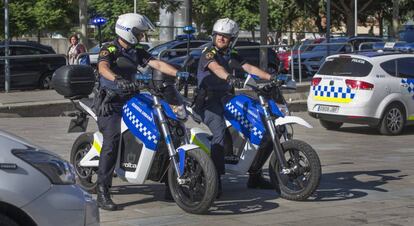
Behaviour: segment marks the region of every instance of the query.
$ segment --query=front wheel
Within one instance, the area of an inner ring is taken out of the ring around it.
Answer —
[[[168,173],[169,187],[173,197],[178,206],[187,212],[195,214],[203,214],[210,208],[216,196],[218,185],[217,174],[213,163],[207,154],[200,149],[194,149],[186,152],[184,164],[184,172],[181,178],[184,183],[180,184],[177,179],[178,177],[174,168],[173,164],[170,164],[170,168]]]
[[[78,178],[78,182],[81,187],[87,191],[91,193],[96,193],[97,179],[97,167],[84,167],[80,166],[80,162],[92,147],[94,138],[93,133],[83,133],[77,138],[72,147],[70,158],[70,162],[74,167]]]
[[[290,140],[283,143],[282,145],[288,168],[293,170],[288,174],[283,174],[281,167],[274,153],[272,154],[269,165],[269,175],[272,183],[282,198],[295,201],[301,201],[305,200],[312,195],[319,185],[321,174],[321,166],[319,158],[315,150],[308,144],[299,140]]]

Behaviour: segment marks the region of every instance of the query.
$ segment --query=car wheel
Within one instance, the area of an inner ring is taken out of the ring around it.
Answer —
[[[19,226],[15,221],[7,216],[0,213],[0,226]]]
[[[333,122],[320,119],[320,123],[325,129],[330,130],[336,130],[340,128],[343,124],[342,122]]]
[[[52,87],[52,74],[47,73],[49,74],[45,74],[40,78],[39,85],[41,89],[51,89]]]
[[[401,105],[397,104],[391,104],[391,105],[387,107],[384,113],[379,126],[379,132],[384,135],[397,135],[402,133],[405,123],[405,114]]]

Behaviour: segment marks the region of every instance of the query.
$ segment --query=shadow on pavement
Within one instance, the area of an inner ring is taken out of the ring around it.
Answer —
[[[362,126],[343,127],[335,131],[342,132],[351,133],[369,135],[377,135],[381,136],[381,135],[377,129],[367,126],[360,125]],[[412,135],[414,134],[414,126],[406,126],[403,131],[399,136]]]
[[[382,187],[381,186],[395,180],[401,180],[408,175],[388,175],[391,174],[395,174],[401,172],[398,170],[379,170],[377,171],[361,171],[339,172],[323,174],[320,185],[316,192],[308,201],[338,201],[343,200],[360,198],[368,195],[368,191],[390,192]]]
[[[211,215],[224,215],[247,214],[255,213],[259,212],[263,212],[277,208],[279,205],[275,203],[275,199],[279,197],[279,194],[274,190],[248,189],[246,185],[247,181],[247,175],[231,175],[227,174],[222,180],[223,184],[223,193],[220,199],[216,200],[214,204],[210,210],[208,214]]]

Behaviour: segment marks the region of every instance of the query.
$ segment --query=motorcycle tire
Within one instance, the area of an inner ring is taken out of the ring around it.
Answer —
[[[197,214],[202,214],[206,213],[214,201],[215,199],[218,188],[218,183],[217,174],[213,163],[210,157],[205,152],[200,149],[194,149],[186,152],[184,171],[181,178],[188,181],[184,184],[180,185],[177,180],[178,177],[173,165],[174,164],[170,164],[170,168],[168,173],[169,187],[173,198],[179,207],[188,213]]]
[[[295,164],[297,166],[296,170],[292,173],[286,175],[282,174],[280,165],[274,153],[271,156],[269,164],[269,175],[272,183],[281,197],[288,200],[299,201],[305,200],[313,194],[319,185],[321,176],[321,166],[319,158],[315,150],[308,144],[299,140],[289,140],[281,144],[284,152],[288,168],[292,168]]]
[[[86,167],[81,167],[80,164],[81,159],[83,158],[90,149],[92,147],[94,138],[93,133],[83,133],[76,139],[72,147],[70,157],[70,163],[74,166],[77,177],[77,181],[80,186],[84,189],[90,193],[96,193],[97,181],[97,172],[98,168]]]

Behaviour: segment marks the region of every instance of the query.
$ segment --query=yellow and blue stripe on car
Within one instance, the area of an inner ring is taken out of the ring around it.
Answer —
[[[346,87],[346,88],[342,87],[328,86],[312,86],[312,90],[314,97],[315,100],[338,103],[348,103],[352,101],[355,97],[355,93],[353,92],[352,92],[351,88]]]

